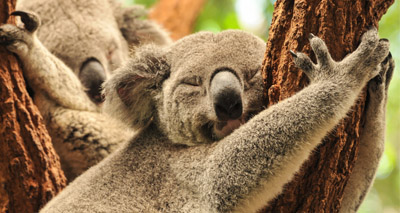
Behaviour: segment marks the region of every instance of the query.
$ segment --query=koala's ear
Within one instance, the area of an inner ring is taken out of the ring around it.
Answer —
[[[159,45],[169,45],[172,41],[167,32],[160,26],[154,22],[147,19],[148,12],[143,6],[137,5],[127,7],[119,7],[118,12],[114,14],[121,32],[124,37],[130,45],[141,45],[153,43]]]
[[[103,94],[105,98],[103,109],[108,113],[118,118],[134,128],[140,128],[146,126],[152,118],[156,109],[155,108],[155,96],[161,92],[161,88],[163,81],[169,77],[170,68],[165,58],[164,50],[163,52],[160,47],[150,46],[143,46],[138,51],[135,57],[122,67],[115,71],[112,77],[103,84]]]

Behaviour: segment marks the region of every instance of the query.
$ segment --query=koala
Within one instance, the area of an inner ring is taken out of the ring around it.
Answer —
[[[42,26],[37,30],[36,35],[45,47],[54,55],[66,64],[78,77],[85,88],[88,95],[94,103],[101,103],[102,99],[100,94],[101,88],[101,84],[110,73],[122,64],[128,58],[129,48],[134,48],[141,44],[152,42],[162,45],[167,44],[171,41],[165,31],[160,28],[157,24],[148,20],[141,19],[146,13],[145,9],[141,6],[122,7],[118,0],[90,0],[88,1],[80,0],[69,2],[58,0],[19,0],[17,6],[17,10],[28,11],[35,12],[41,19]]]
[[[262,79],[260,75],[261,64],[266,47],[262,40],[246,32],[230,30],[219,33],[202,32],[188,36],[167,47],[143,46],[129,62],[121,67],[104,84],[104,109],[133,128],[140,129],[132,138],[105,159],[81,175],[43,208],[40,212],[256,212],[277,196],[325,135],[331,131],[346,114],[357,99],[363,87],[370,81],[371,102],[374,106],[368,109],[383,112],[383,108],[388,80],[383,80],[389,73],[388,59],[384,61],[389,52],[389,41],[379,40],[376,29],[371,29],[363,35],[361,44],[354,52],[338,63],[332,59],[324,42],[318,37],[311,35],[310,42],[317,59],[316,65],[305,54],[292,52],[294,63],[305,72],[311,83],[295,95],[266,109],[260,105],[262,97]],[[370,125],[379,122],[374,120]]]
[[[124,8],[117,1],[109,0],[79,0],[73,1],[51,0],[19,0],[16,9],[33,12],[16,11],[11,15],[20,16],[23,26],[4,25],[0,27],[1,44],[18,56],[22,63],[25,78],[33,93],[34,101],[41,113],[61,161],[62,168],[68,180],[72,180],[88,168],[101,160],[132,135],[132,130],[121,122],[103,113],[102,108],[101,85],[110,75],[114,70],[127,60],[130,52],[134,52],[138,46],[150,43],[161,45],[168,45],[170,41],[166,32],[153,22],[140,18],[145,13],[144,9],[138,6]]]

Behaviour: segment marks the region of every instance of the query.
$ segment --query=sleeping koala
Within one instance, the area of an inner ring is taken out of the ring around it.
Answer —
[[[137,46],[153,42],[159,45],[167,45],[170,41],[166,33],[152,21],[140,19],[144,12],[143,8],[137,6],[124,8],[115,0],[81,0],[73,1],[51,0],[18,0],[17,9],[32,11],[36,13],[29,13],[18,11],[13,14],[20,16],[25,28],[8,25],[1,26],[2,45],[18,55],[23,65],[24,75],[29,86],[33,91],[34,100],[44,118],[55,148],[60,157],[62,167],[69,181],[105,157],[124,141],[132,135],[130,130],[124,125],[101,112],[102,98],[100,92],[103,81],[118,67],[128,59],[129,51],[134,51]]]
[[[87,93],[94,103],[101,103],[102,99],[100,93],[101,84],[110,73],[121,65],[128,57],[129,48],[134,51],[134,48],[140,45],[151,42],[162,45],[170,43],[170,40],[166,33],[157,25],[153,22],[140,18],[146,14],[145,9],[141,6],[122,7],[121,3],[117,0],[80,0],[74,1],[50,0],[19,0],[17,6],[17,10],[28,11],[35,12],[40,18],[42,23],[36,34],[39,39],[46,48],[54,55],[66,64],[78,77],[82,83],[87,89]]]
[[[384,60],[388,53],[389,44],[387,40],[379,40],[376,29],[366,32],[358,49],[340,62],[333,61],[324,42],[315,36],[311,36],[310,42],[319,63],[315,65],[305,54],[292,52],[295,64],[305,72],[310,80],[310,84],[297,94],[267,109],[262,109],[262,79],[260,75],[261,62],[265,51],[265,44],[262,40],[242,31],[229,30],[218,34],[203,32],[186,37],[165,48],[150,46],[142,47],[128,63],[114,73],[111,79],[107,80],[104,87],[105,109],[134,128],[142,128],[135,136],[107,158],[81,175],[43,208],[41,212],[256,212],[282,191],[283,185],[288,182],[325,135],[337,125],[357,99],[362,89],[372,77],[369,90],[376,106],[370,108],[373,112],[382,113],[388,80],[383,80],[391,73],[393,65],[391,59]]]

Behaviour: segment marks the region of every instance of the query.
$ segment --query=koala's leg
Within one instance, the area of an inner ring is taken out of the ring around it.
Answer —
[[[136,46],[141,45],[148,43],[153,43],[159,45],[166,45],[171,43],[171,40],[167,32],[154,22],[150,20],[142,19],[143,16],[147,15],[147,11],[141,6],[132,6],[128,7],[116,7],[114,14],[115,14],[119,27],[125,39],[127,40],[128,44]]]
[[[296,65],[303,69],[310,79],[310,85],[295,95],[261,112],[241,127],[215,145],[202,165],[205,165],[204,173],[199,179],[205,182],[200,188],[204,202],[209,204],[211,209],[215,209],[219,212],[255,212],[281,192],[284,185],[292,179],[293,174],[299,169],[310,153],[321,141],[326,134],[333,129],[346,114],[355,102],[364,86],[379,72],[376,68],[388,54],[389,42],[384,40],[380,41],[375,28],[365,33],[361,43],[356,51],[340,62],[333,61],[324,42],[318,38],[311,35],[310,42],[319,64],[314,64],[308,57],[301,53],[292,53]]]
[[[60,106],[66,108],[79,110],[98,111],[97,106],[91,102],[89,98],[85,93],[85,89],[75,74],[60,60],[49,52],[38,39],[36,35],[36,30],[40,25],[40,21],[38,16],[32,13],[28,13],[20,11],[17,11],[11,14],[20,16],[26,28],[21,28],[16,26],[7,24],[0,27],[0,45],[4,46],[10,51],[17,54],[23,66],[24,75],[29,85],[36,94],[43,94]]]
[[[383,153],[385,138],[385,116],[387,97],[388,88],[394,68],[394,62],[390,54],[381,64],[379,68],[381,69],[380,73],[368,83],[368,97],[366,116],[366,120],[360,140],[358,156],[352,173],[344,191],[344,195],[340,212],[346,213],[351,212],[356,212],[364,199],[373,182],[375,174],[379,164],[380,159]]]

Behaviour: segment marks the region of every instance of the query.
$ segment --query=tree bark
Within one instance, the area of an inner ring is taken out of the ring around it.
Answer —
[[[269,37],[263,65],[263,76],[265,87],[266,106],[270,106],[294,94],[306,85],[308,81],[305,75],[294,66],[288,50],[300,51],[311,55],[315,62],[315,56],[311,53],[308,38],[309,33],[313,33],[325,41],[334,59],[341,60],[347,54],[355,50],[359,43],[362,33],[366,31],[369,26],[377,26],[380,19],[394,0],[346,0],[342,1],[326,0],[277,0],[269,33]],[[357,156],[359,139],[362,129],[363,116],[366,96],[365,92],[348,115],[338,126],[333,133],[326,137],[322,143],[303,166],[291,182],[286,185],[284,192],[268,205],[262,212],[337,212],[341,205],[344,188],[351,172]]]
[[[193,29],[196,20],[206,0],[160,0],[153,8],[150,14],[150,18],[156,21],[162,25],[165,29],[171,33],[170,35],[173,40],[176,40],[191,33]]]
[[[27,92],[25,82],[17,58],[0,46],[0,146],[0,212],[36,212],[66,185],[66,180],[60,166],[59,159],[54,150],[49,136],[40,114]],[[5,23],[10,13],[15,9],[16,0],[8,0],[0,2],[0,23]],[[15,23],[15,18],[10,18],[9,23]]]

